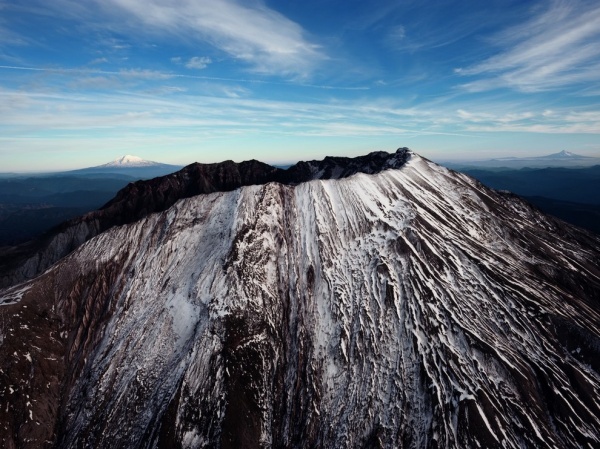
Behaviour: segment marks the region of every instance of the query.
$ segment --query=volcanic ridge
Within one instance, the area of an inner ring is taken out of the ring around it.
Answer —
[[[67,223],[36,243],[7,251],[1,265],[0,321],[0,445],[9,448],[204,448],[356,448],[592,448],[600,446],[600,237],[545,215],[515,195],[490,190],[470,177],[436,165],[403,147],[394,153],[376,152],[360,158],[328,158],[318,162],[301,162],[285,171],[256,161],[191,165],[169,176],[130,184],[100,210]]]

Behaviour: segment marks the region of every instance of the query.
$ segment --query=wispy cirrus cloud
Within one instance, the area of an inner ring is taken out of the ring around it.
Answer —
[[[462,126],[466,131],[477,132],[511,132],[557,134],[600,134],[600,110],[560,110],[556,111],[550,110],[495,113],[458,109],[455,114],[462,122]]]
[[[457,109],[457,113],[459,117],[467,122],[480,123],[484,122],[507,123],[521,122],[535,117],[534,113],[530,111],[499,114],[495,114],[483,112],[469,112],[463,109]]]
[[[596,2],[555,0],[549,7],[529,20],[510,28],[495,36],[494,43],[501,48],[500,52],[478,64],[456,70],[457,74],[479,78],[462,86],[469,91],[477,92],[506,87],[525,92],[547,91],[585,83],[598,83],[600,70],[600,5]]]
[[[203,57],[194,56],[196,57],[191,57],[188,61],[184,63],[183,59],[180,57],[171,57],[171,62],[177,65],[185,65],[186,68],[191,69],[203,69],[213,62],[210,57],[202,56]]]
[[[104,64],[108,63],[108,62],[107,58],[103,57],[99,58],[96,58],[89,62],[88,65],[95,65]]]
[[[24,37],[16,33],[9,29],[0,22],[0,47],[12,46],[17,45],[26,45],[28,40]]]
[[[137,78],[149,80],[163,80],[175,77],[175,74],[167,73],[159,71],[146,69],[139,69],[121,69],[120,71],[116,72],[119,76],[131,78]]]
[[[85,75],[83,76],[104,75],[115,76],[132,79],[134,78],[150,80],[162,80],[172,78],[225,82],[229,82],[249,84],[260,84],[304,87],[314,89],[348,91],[366,91],[371,88],[367,86],[341,86],[322,84],[314,84],[292,80],[267,80],[261,79],[195,75],[153,70],[148,69],[132,68],[116,70],[103,70],[86,67],[82,68],[42,67],[23,66],[13,65],[0,65],[0,69],[11,70],[22,72],[42,72],[59,74],[64,75]],[[177,57],[170,60],[175,63],[181,64],[181,58]]]
[[[165,79],[177,76],[176,74],[145,69],[123,69],[116,71],[104,70],[85,68],[44,67],[16,66],[0,65],[0,69],[23,71],[42,72],[62,74],[84,74],[117,75],[127,77],[153,79]]]
[[[313,139],[355,139],[368,138],[370,142],[421,142],[423,138],[432,139],[447,136],[444,141],[460,138],[463,146],[467,137],[476,144],[489,137],[488,133],[569,134],[588,135],[587,142],[600,132],[600,110],[596,108],[555,108],[551,110],[540,105],[504,103],[484,101],[476,106],[465,101],[457,110],[455,103],[447,104],[431,103],[412,106],[386,98],[366,98],[344,101],[335,98],[328,101],[280,101],[255,98],[236,91],[229,95],[213,92],[209,85],[204,94],[197,91],[191,92],[169,83],[161,88],[134,91],[123,89],[99,94],[50,91],[26,91],[0,88],[0,127],[3,131],[0,140],[0,157],[5,154],[45,151],[49,148],[93,148],[99,152],[108,147],[133,152],[151,148],[158,152],[170,147],[193,152],[205,147],[208,141],[214,142],[213,149],[226,145],[230,152],[240,147],[239,153],[228,153],[228,157],[247,158],[244,147],[248,142],[263,142],[271,139],[291,145],[312,142],[315,149]],[[220,160],[224,154],[218,150],[209,161]],[[271,157],[283,157],[280,151],[271,153]]]
[[[144,26],[176,35],[183,35],[209,42],[217,48],[235,58],[248,64],[254,72],[303,77],[308,76],[314,68],[317,62],[324,59],[321,49],[307,38],[306,33],[301,26],[279,13],[267,7],[262,1],[246,2],[235,0],[185,0],[175,3],[169,0],[109,0],[108,4],[115,5],[128,13]]]
[[[375,136],[464,135],[487,132],[570,133],[600,134],[600,111],[596,109],[525,109],[499,103],[482,105],[475,109],[468,106],[453,110],[451,105],[442,106],[435,104],[407,107],[392,103],[387,99],[368,99],[348,101],[312,102],[278,101],[243,97],[236,94],[223,96],[188,94],[181,87],[170,85],[157,90],[136,93],[123,91],[101,95],[46,92],[25,92],[17,90],[0,89],[0,113],[6,136],[24,138],[32,133],[48,133],[65,132],[82,136],[97,129],[110,129],[115,135],[128,132],[150,130],[169,136],[187,132],[218,138],[234,133],[251,135],[264,134],[286,136],[323,137],[344,136],[348,137]]]
[[[203,69],[207,67],[208,65],[212,63],[212,60],[208,57],[192,57],[185,65],[186,68],[193,69]]]
[[[141,36],[156,36],[162,33],[173,38],[175,42],[191,44],[209,44],[214,48],[245,64],[250,71],[258,74],[277,75],[302,79],[308,78],[321,61],[328,59],[321,46],[312,41],[302,26],[266,5],[264,0],[245,1],[241,0],[183,0],[176,2],[169,0],[107,0],[103,2],[96,0],[58,0],[50,3],[32,0],[30,6],[10,5],[10,11],[42,17],[55,17],[61,20],[69,20],[84,24],[90,31],[90,35],[102,35],[108,32],[109,36],[97,42],[102,48],[114,51],[132,50],[131,43],[122,41],[111,34],[116,31],[121,35],[137,38]],[[2,24],[0,17],[0,36],[2,41],[15,40],[21,37]],[[196,60],[191,63],[199,65],[202,61]]]

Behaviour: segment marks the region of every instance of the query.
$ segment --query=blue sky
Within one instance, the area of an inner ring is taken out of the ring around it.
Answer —
[[[600,156],[600,4],[596,1],[437,1],[277,0],[101,0],[0,1],[0,172],[75,168],[101,164],[125,154],[176,164],[257,158],[275,164],[330,155],[354,155],[406,146],[434,160],[483,159],[499,156],[542,155],[566,149],[580,154]]]

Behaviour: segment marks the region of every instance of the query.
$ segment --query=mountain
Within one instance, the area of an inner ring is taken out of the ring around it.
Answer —
[[[0,248],[0,288],[26,280],[38,274],[88,240],[114,226],[131,223],[151,213],[165,210],[180,199],[213,192],[233,190],[242,186],[275,182],[292,185],[315,179],[343,178],[361,172],[373,174],[384,169],[402,166],[408,154],[408,149],[400,149],[392,158],[386,152],[376,152],[352,159],[340,157],[327,157],[322,161],[300,162],[284,170],[253,160],[237,164],[231,161],[214,164],[204,164],[194,163],[171,175],[129,184],[99,210],[63,223],[37,239],[14,247]]]
[[[591,157],[579,155],[565,150],[547,155],[534,157],[511,157],[495,158],[489,161],[534,161],[557,160],[584,160],[597,159]]]
[[[100,166],[97,168],[104,167],[142,167],[155,166],[166,165],[157,162],[144,160],[138,156],[127,155],[116,159],[106,164]]]
[[[493,188],[503,190],[509,190],[524,196],[540,196],[565,201],[570,201],[591,204],[600,204],[600,165],[584,168],[552,168],[494,171],[479,169],[465,169],[465,173],[476,178],[485,184]]]
[[[578,168],[566,168],[552,167],[548,168],[492,171],[488,169],[465,169],[463,172],[477,179],[489,187],[502,190],[508,190],[524,197],[545,212],[556,216],[568,222],[596,232],[600,232],[600,165],[590,167]]]
[[[23,174],[11,176],[0,176],[0,246],[15,245],[36,238],[67,220],[73,219],[88,212],[99,208],[111,199],[122,188],[130,182],[142,179],[148,179],[175,172],[182,167],[143,160],[139,157],[127,155],[100,166],[65,172],[53,173]]]
[[[592,157],[579,155],[565,150],[559,152],[537,157],[511,157],[497,158],[485,160],[461,161],[444,161],[443,164],[448,167],[461,171],[473,169],[481,169],[512,170],[526,168],[568,167],[570,168],[583,167],[588,167],[596,165],[600,165],[600,157]]]
[[[5,447],[105,448],[236,447],[402,447],[407,448],[510,447],[598,447],[600,440],[600,238],[545,215],[516,196],[492,190],[467,176],[441,167],[403,148],[394,154],[375,153],[356,159],[334,158],[278,169],[256,161],[189,166],[171,176],[128,185],[104,210],[86,216],[54,236],[54,247],[74,245],[73,235],[96,229],[95,236],[37,276],[1,292],[0,394],[8,399],[0,410],[0,439]]]
[[[107,202],[122,188],[135,179],[122,175],[114,175],[108,173],[101,175],[68,175],[50,174],[34,176],[22,176],[10,178],[0,178],[0,246],[17,244],[39,236],[53,227],[67,220],[72,219],[92,210],[97,209]]]
[[[71,171],[66,173],[81,175],[107,174],[107,173],[124,175],[140,179],[150,179],[159,176],[163,176],[174,172],[182,168],[181,166],[165,164],[157,162],[144,160],[138,156],[126,155],[102,165],[81,169]]]
[[[562,151],[541,157],[535,158],[533,159],[550,159],[571,160],[576,160],[574,159],[583,160],[597,159],[595,158],[579,155],[562,149]]]

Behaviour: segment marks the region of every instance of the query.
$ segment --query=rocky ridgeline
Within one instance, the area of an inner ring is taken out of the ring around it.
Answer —
[[[543,215],[517,197],[489,190],[469,177],[444,169],[404,149],[395,154],[375,153],[359,160],[329,158],[319,163],[298,164],[287,182],[255,182],[259,176],[278,177],[284,172],[254,161],[239,165],[191,166],[176,175],[130,186],[102,210],[131,210],[122,223],[96,235],[36,278],[0,293],[0,398],[0,446],[11,448],[323,447],[330,448],[597,447],[600,443],[600,238]]]
[[[396,153],[377,152],[354,158],[328,157],[321,161],[300,162],[285,170],[254,160],[237,163],[230,161],[213,164],[194,163],[173,174],[148,180],[131,183],[116,194],[114,199],[98,210],[66,222],[33,241],[14,247],[0,248],[0,288],[4,288],[34,277],[88,240],[112,227],[134,222],[152,213],[165,210],[181,199],[208,193],[230,191],[244,186],[265,184],[271,182],[293,185],[315,179],[335,179],[347,177],[359,172],[371,174],[390,168],[399,168],[407,159],[409,152],[408,148],[399,148]]]

